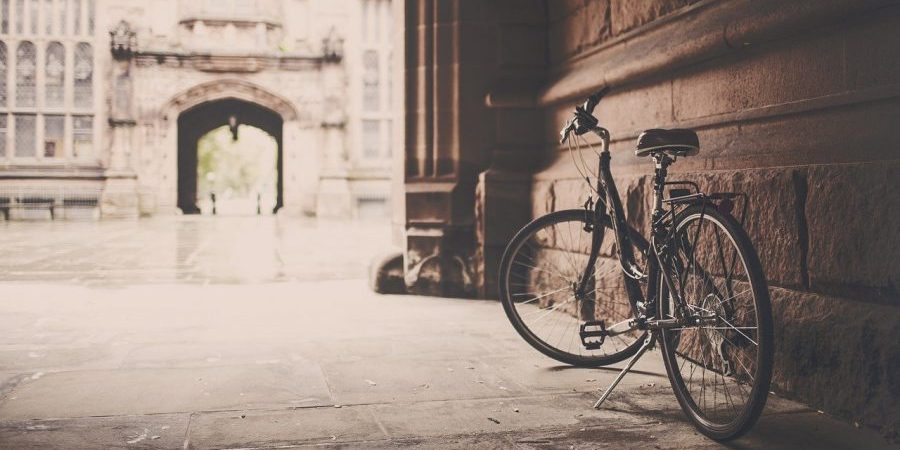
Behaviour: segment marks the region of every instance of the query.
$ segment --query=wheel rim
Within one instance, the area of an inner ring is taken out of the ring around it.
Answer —
[[[682,391],[684,403],[706,427],[726,429],[742,422],[752,409],[761,369],[760,317],[756,299],[756,287],[746,257],[722,221],[711,215],[696,213],[682,220],[675,234],[677,248],[673,266],[678,268],[673,281],[687,304],[687,312],[702,323],[662,331],[674,386]],[[674,309],[672,296],[667,294],[664,318],[672,318]]]
[[[532,229],[510,250],[508,263],[504,265],[504,290],[512,317],[521,324],[520,331],[529,335],[539,345],[568,359],[586,361],[600,361],[611,358],[638,345],[642,333],[634,331],[607,338],[599,349],[586,349],[579,336],[580,326],[588,320],[603,320],[608,327],[632,317],[618,262],[611,258],[614,252],[612,231],[606,229],[593,276],[587,286],[586,295],[580,298],[574,294],[577,279],[584,273],[591,247],[591,233],[585,230],[584,218],[562,218]]]

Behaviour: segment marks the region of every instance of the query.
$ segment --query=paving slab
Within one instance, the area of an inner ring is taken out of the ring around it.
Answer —
[[[528,394],[527,390],[509,379],[502,376],[480,361],[462,358],[441,360],[409,358],[392,358],[342,363],[324,363],[323,368],[335,401],[342,404],[379,403],[480,398],[509,397]]]
[[[0,421],[0,449],[19,450],[126,449],[178,449],[183,447],[187,433],[189,418],[187,414],[153,415],[104,417],[72,419],[26,421]]]
[[[147,414],[197,411],[263,408],[278,405],[310,406],[333,404],[323,378],[316,367],[302,372],[294,367],[277,364],[249,365],[179,369],[132,369],[49,373],[37,380],[17,386],[0,406],[0,419],[63,418],[110,415]]]
[[[15,346],[24,348],[0,348],[0,370],[47,371],[59,370],[63,368],[81,368],[88,369],[111,368],[117,366],[121,357],[107,347],[95,346],[80,346],[60,345],[51,347],[43,346]]]
[[[590,407],[592,403],[591,396],[586,394],[552,395],[534,397],[503,398],[485,399],[383,404],[372,406],[374,415],[392,438],[508,432],[539,428],[564,427],[581,427],[594,422],[604,422],[619,421],[623,423],[646,422],[645,418],[608,410],[596,410]]]
[[[188,441],[190,449],[249,448],[265,448],[284,447],[305,444],[340,443],[362,446],[363,441],[386,439],[386,435],[367,408],[331,407],[303,408],[289,410],[203,413],[198,414],[193,418]]]
[[[290,361],[302,367],[308,367],[315,364],[310,360],[295,354],[293,360],[283,348],[264,345],[252,345],[237,343],[230,343],[226,346],[221,343],[166,343],[135,344],[123,358],[120,367],[125,368],[181,368],[223,366],[249,364],[256,364],[265,362],[274,363],[284,363]]]
[[[534,392],[551,392],[566,391],[593,392],[605,390],[625,365],[624,362],[610,366],[595,368],[583,368],[566,365],[546,357],[524,358],[517,356],[507,356],[503,357],[483,357],[481,360],[504,376]],[[669,383],[662,362],[657,353],[646,353],[627,376],[619,386],[637,386],[650,383]]]

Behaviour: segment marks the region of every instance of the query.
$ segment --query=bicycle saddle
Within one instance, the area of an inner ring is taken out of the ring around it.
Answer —
[[[692,130],[686,129],[651,129],[643,132],[638,138],[637,148],[635,154],[640,157],[646,156],[656,152],[664,152],[672,156],[691,156],[696,155],[699,151],[699,140],[696,133]]]

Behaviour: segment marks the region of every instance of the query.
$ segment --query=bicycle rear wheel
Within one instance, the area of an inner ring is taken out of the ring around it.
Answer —
[[[581,325],[589,321],[603,321],[608,326],[628,320],[633,314],[624,286],[624,276],[615,254],[614,234],[607,219],[595,227],[593,214],[582,210],[566,210],[551,213],[535,220],[520,230],[507,247],[501,261],[499,282],[500,298],[509,320],[525,341],[544,354],[563,363],[579,366],[601,366],[616,363],[634,354],[643,342],[644,332],[634,330],[606,338],[600,348],[586,348],[579,334]],[[600,253],[587,286],[588,300],[578,300],[574,293],[577,282],[585,272],[591,249],[593,227],[603,235]],[[646,241],[632,231],[632,240],[641,252],[646,249]]]
[[[675,394],[681,407],[700,432],[716,440],[729,440],[742,435],[754,425],[765,406],[771,379],[773,355],[773,332],[770,302],[765,278],[756,253],[743,229],[731,215],[720,212],[713,206],[691,206],[676,216],[668,269],[673,283],[685,305],[684,314],[693,318],[691,325],[661,330],[662,355]],[[673,318],[676,305],[660,275],[659,317],[666,319]]]

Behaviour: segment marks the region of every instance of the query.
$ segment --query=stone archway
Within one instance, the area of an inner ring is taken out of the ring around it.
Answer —
[[[237,118],[239,124],[249,125],[263,130],[275,139],[278,147],[277,164],[277,195],[275,211],[284,206],[284,123],[298,121],[298,113],[290,102],[254,84],[241,80],[219,80],[195,86],[173,97],[163,109],[165,117],[177,116],[177,207],[185,214],[199,214],[197,203],[197,141],[206,133],[221,126],[229,124],[229,119],[233,116]]]
[[[277,212],[284,204],[283,189],[283,138],[282,131],[284,122],[281,116],[274,112],[257,104],[238,99],[228,98],[199,104],[181,113],[178,118],[178,157],[177,188],[178,192],[177,205],[184,214],[199,214],[200,210],[197,204],[198,174],[198,142],[202,136],[215,129],[228,124],[230,120],[237,120],[232,125],[249,125],[264,131],[275,139],[277,145],[276,190],[276,204],[273,212]]]

